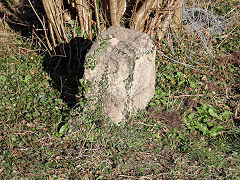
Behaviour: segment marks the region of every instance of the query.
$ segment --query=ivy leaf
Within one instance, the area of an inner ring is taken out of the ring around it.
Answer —
[[[211,107],[208,109],[209,114],[213,117],[218,118],[216,119],[220,119],[218,115],[215,111],[215,108]]]
[[[225,110],[222,114],[222,115],[226,120],[230,118],[231,115],[233,115],[233,113],[227,110]]]
[[[63,135],[66,131],[67,133],[68,129],[69,123],[64,124],[61,128],[60,127],[59,134],[62,134]]]
[[[191,113],[188,115],[188,117],[191,121],[196,115],[197,114]]]
[[[7,78],[3,75],[0,75],[0,82],[4,84]]]
[[[196,87],[196,85],[194,81],[192,80],[188,80],[191,88],[195,89]]]
[[[213,126],[213,123],[209,122],[207,122],[208,127],[209,126]]]
[[[183,85],[186,81],[187,80],[181,80],[178,84],[179,86]]]
[[[211,127],[211,131],[217,132],[221,132],[224,128],[223,126],[216,126],[212,128]]]
[[[215,132],[211,132],[210,135],[211,137],[215,137],[219,134],[218,133],[214,131]]]
[[[88,93],[88,87],[86,85],[84,88],[84,92],[87,93]]]
[[[183,77],[183,73],[180,71],[179,72],[178,70],[177,75],[181,80]]]
[[[208,129],[205,125],[201,124],[199,124],[198,127],[199,130],[205,134],[208,130]]]

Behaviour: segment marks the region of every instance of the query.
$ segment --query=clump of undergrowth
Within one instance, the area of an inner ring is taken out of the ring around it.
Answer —
[[[48,173],[56,168],[53,167],[55,163],[54,159],[57,153],[56,149],[52,148],[54,136],[58,131],[58,124],[66,120],[64,115],[62,112],[67,110],[67,107],[59,97],[59,92],[50,87],[50,78],[43,70],[42,64],[43,56],[35,52],[34,47],[30,47],[30,42],[22,37],[11,32],[8,26],[1,21],[0,36],[1,41],[0,48],[0,107],[0,142],[1,146],[0,153],[0,175],[6,179],[25,177],[28,174],[35,174],[35,176],[43,176],[40,174]]]

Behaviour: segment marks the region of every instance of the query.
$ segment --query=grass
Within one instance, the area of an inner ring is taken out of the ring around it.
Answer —
[[[53,80],[49,74],[44,71],[43,63],[47,55],[39,53],[37,47],[32,46],[32,42],[12,32],[7,25],[1,22],[0,31],[0,90],[0,175],[1,179],[108,179],[231,179],[240,179],[240,148],[239,113],[238,106],[240,94],[239,87],[240,82],[239,44],[239,25],[225,40],[216,38],[215,47],[222,43],[217,51],[218,55],[209,74],[204,74],[172,62],[159,55],[156,60],[157,69],[156,80],[156,92],[148,108],[129,118],[127,122],[117,126],[108,122],[101,114],[101,110],[80,111],[85,103],[81,100],[73,107],[68,105],[60,91],[54,88]],[[79,87],[79,98],[85,86]],[[164,44],[159,43],[160,47],[164,48]]]

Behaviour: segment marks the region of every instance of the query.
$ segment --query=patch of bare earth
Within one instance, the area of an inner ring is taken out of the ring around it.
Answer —
[[[223,65],[231,64],[233,65],[240,66],[240,48],[238,52],[233,52],[232,54],[220,56],[221,57],[217,58],[216,62],[216,66]]]
[[[168,112],[167,111],[163,111],[160,109],[155,107],[151,107],[148,111],[148,114],[151,120],[152,119],[158,120],[158,121],[163,123],[172,128],[180,128],[182,127],[181,123],[182,119],[182,112],[177,110],[172,110]]]

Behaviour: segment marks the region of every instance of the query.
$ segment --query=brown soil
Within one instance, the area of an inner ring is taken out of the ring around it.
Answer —
[[[217,58],[216,62],[216,66],[222,65],[233,64],[231,65],[236,65],[240,66],[240,47],[238,52],[233,52],[232,54],[221,56],[218,58]]]
[[[161,111],[161,110],[155,107],[152,107],[148,110],[148,114],[151,119],[159,120],[161,122],[172,128],[180,128],[182,127],[181,123],[182,119],[182,112],[180,111],[173,111],[173,110],[169,112],[165,111]]]

